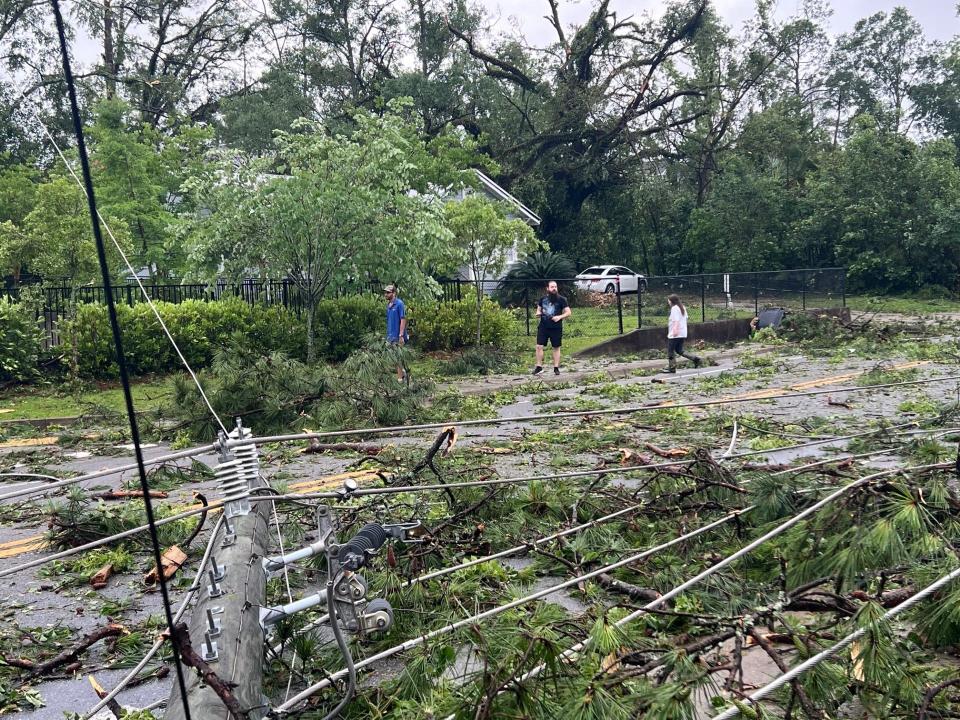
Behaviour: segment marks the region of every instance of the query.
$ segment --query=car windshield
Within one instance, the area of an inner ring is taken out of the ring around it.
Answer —
[[[592,267],[585,270],[580,274],[585,275],[600,275],[604,273],[604,268],[596,267]]]

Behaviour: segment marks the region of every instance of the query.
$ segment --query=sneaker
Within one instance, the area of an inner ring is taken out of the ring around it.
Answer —
[[[553,369],[554,370],[554,374],[555,376],[559,376],[560,374],[560,368],[555,366]]]
[[[676,368],[668,368],[663,372],[674,374],[677,372]]]
[[[531,375],[537,376],[543,374],[544,370],[541,366],[536,366],[533,371]]]

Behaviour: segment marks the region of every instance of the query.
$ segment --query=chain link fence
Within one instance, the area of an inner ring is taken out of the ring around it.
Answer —
[[[577,278],[557,279],[561,294],[568,299],[574,315],[565,324],[565,335],[602,338],[625,333],[633,329],[666,324],[669,311],[666,297],[677,294],[686,307],[691,323],[753,317],[765,308],[778,307],[797,310],[846,306],[846,272],[844,268],[822,268],[762,272],[659,276],[610,276],[591,283]],[[506,281],[489,280],[480,282],[482,292],[511,309],[515,318],[515,332],[519,335],[535,335],[538,321],[536,314],[537,303],[545,293],[545,281]],[[476,282],[455,279],[444,283],[444,299],[457,299],[476,293]]]

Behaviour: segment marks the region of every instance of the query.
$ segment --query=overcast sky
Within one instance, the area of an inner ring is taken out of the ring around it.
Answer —
[[[957,0],[832,0],[833,14],[830,25],[833,34],[849,31],[858,20],[882,10],[888,12],[898,5],[905,6],[914,18],[920,22],[929,40],[948,40],[960,33],[960,20],[956,13]],[[512,28],[521,30],[532,45],[541,45],[556,40],[556,34],[543,16],[549,12],[547,0],[477,0],[498,20],[493,30],[507,32]],[[755,4],[754,0],[714,0],[713,4],[726,23],[736,28],[752,14]],[[664,0],[611,0],[610,6],[621,17],[646,11],[656,15],[665,4]],[[560,0],[561,20],[564,25],[581,23],[588,15],[595,0]],[[801,0],[778,0],[777,15],[784,19],[795,13],[801,4]]]

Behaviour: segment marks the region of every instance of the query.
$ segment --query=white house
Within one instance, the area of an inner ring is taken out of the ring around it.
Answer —
[[[506,203],[515,208],[510,214],[511,219],[519,218],[532,227],[540,226],[541,219],[531,210],[510,193],[488,176],[479,170],[473,169],[480,183],[480,191],[492,201]],[[516,245],[507,252],[505,272],[520,259]],[[471,281],[475,280],[471,266],[463,266],[458,271],[457,275],[459,279]],[[470,188],[464,188],[454,195],[456,199],[462,199],[477,190]],[[498,280],[500,277],[487,277],[483,280]]]

